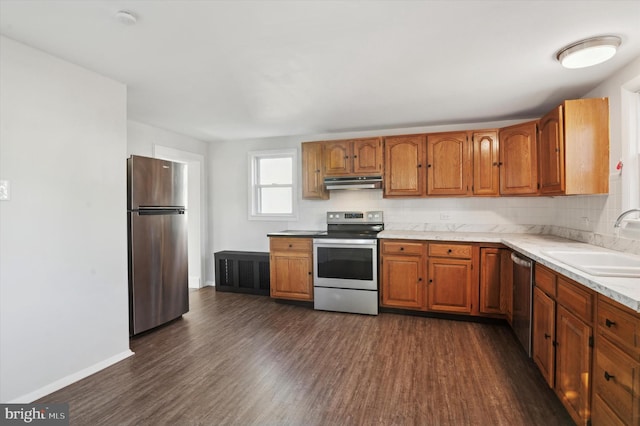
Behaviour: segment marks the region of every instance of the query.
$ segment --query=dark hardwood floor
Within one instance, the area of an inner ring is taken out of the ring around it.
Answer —
[[[316,311],[308,308],[277,303],[267,297],[218,292],[209,287],[190,292],[191,311],[182,318],[130,342],[134,356],[50,395],[36,402],[69,402],[71,425],[510,425],[571,425],[572,421],[507,326],[482,324],[384,313],[377,317]]]

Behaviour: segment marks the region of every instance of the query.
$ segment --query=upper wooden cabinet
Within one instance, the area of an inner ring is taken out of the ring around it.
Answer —
[[[426,135],[407,135],[403,136],[386,137],[384,142],[384,197],[407,196],[419,197],[425,195],[426,143]]]
[[[474,195],[498,196],[500,193],[499,181],[500,173],[500,158],[498,132],[497,130],[489,130],[485,131],[474,132],[472,136],[473,150],[473,182],[472,187]]]
[[[363,175],[382,174],[382,143],[380,138],[363,138],[365,139],[344,140],[324,142],[324,173],[326,176]]]
[[[469,177],[471,151],[467,132],[447,132],[427,135],[427,195],[466,195],[470,192]]]
[[[302,197],[305,199],[319,199],[324,200],[329,198],[329,192],[325,189],[323,180],[324,176],[323,171],[322,158],[323,146],[321,142],[306,142],[302,144]]]
[[[536,122],[532,121],[500,129],[499,135],[500,141],[499,147],[500,155],[500,195],[528,195],[537,194],[538,177],[537,168],[537,139]]]
[[[540,194],[593,194],[608,193],[609,173],[609,126],[608,99],[604,98],[568,100],[541,118],[539,126],[539,164]]]

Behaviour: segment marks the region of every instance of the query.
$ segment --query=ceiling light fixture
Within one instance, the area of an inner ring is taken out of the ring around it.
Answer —
[[[555,58],[566,68],[574,69],[587,67],[599,64],[606,61],[614,56],[621,43],[621,39],[616,36],[600,36],[582,40],[571,44],[558,51]]]
[[[137,18],[135,14],[129,11],[125,10],[121,10],[117,12],[116,11],[115,17],[121,24],[132,26],[130,25],[135,25],[137,21]]]

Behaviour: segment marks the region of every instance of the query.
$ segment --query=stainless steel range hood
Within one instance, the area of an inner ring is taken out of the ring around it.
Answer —
[[[356,176],[334,177],[328,177],[324,178],[324,184],[327,190],[341,190],[364,189],[381,189],[383,180],[381,176]]]

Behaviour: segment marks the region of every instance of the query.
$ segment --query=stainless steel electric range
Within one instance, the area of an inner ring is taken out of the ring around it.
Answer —
[[[343,211],[339,212],[327,212],[327,233],[321,238],[313,238],[314,266],[314,309],[374,315],[378,315],[378,245],[377,234],[384,229],[383,211],[360,212],[354,211]]]

